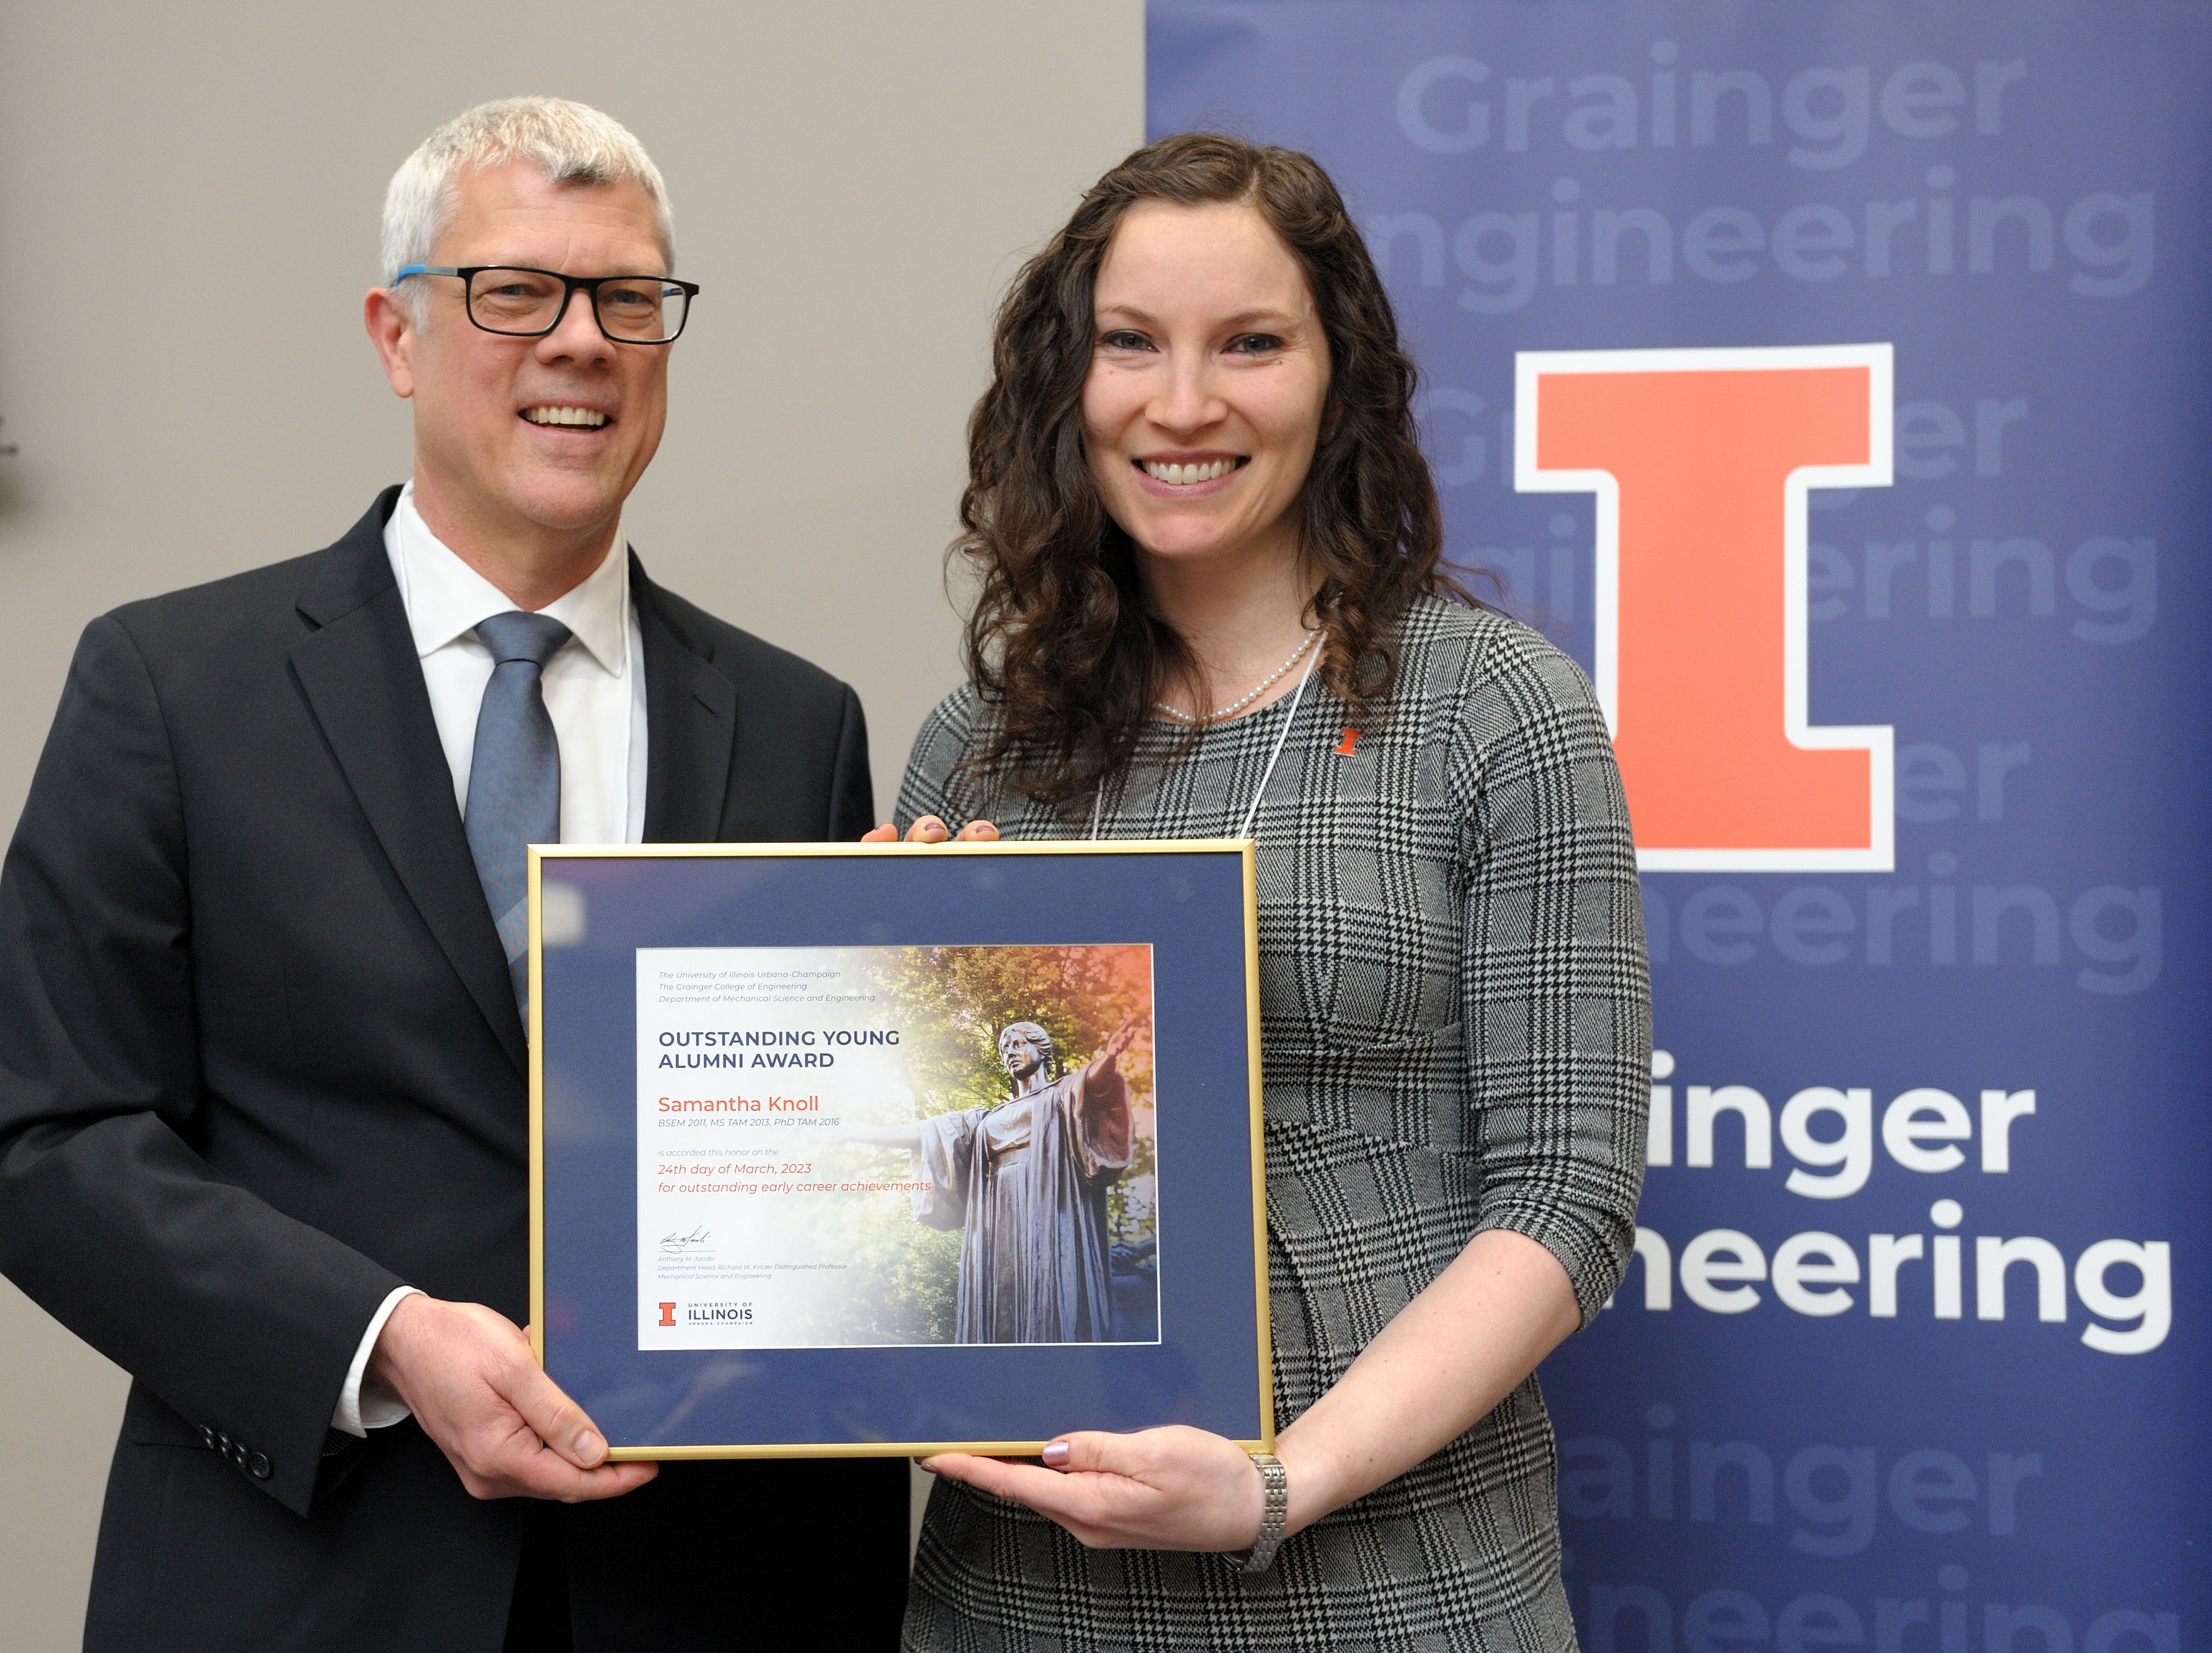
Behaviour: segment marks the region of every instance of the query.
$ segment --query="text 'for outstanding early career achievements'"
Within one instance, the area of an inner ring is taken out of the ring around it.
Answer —
[[[1152,950],[1147,945],[643,948],[636,951],[639,1349],[647,1351],[977,1343],[1148,1343],[1158,1340],[1157,1159]]]

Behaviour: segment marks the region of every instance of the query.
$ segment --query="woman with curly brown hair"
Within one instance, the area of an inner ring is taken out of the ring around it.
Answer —
[[[1109,173],[1016,283],[998,318],[993,384],[975,411],[959,553],[981,579],[966,640],[970,683],[939,706],[918,736],[897,810],[909,838],[1255,836],[1258,839],[1265,1127],[1279,1462],[1191,1428],[1063,1435],[1035,1466],[962,1455],[938,1456],[904,1636],[912,1650],[1504,1648],[1555,1653],[1575,1642],[1559,1573],[1551,1437],[1534,1368],[1613,1293],[1632,1243],[1649,1081],[1649,1000],[1632,842],[1604,723],[1581,672],[1534,632],[1464,599],[1442,568],[1440,515],[1412,416],[1413,372],[1371,259],[1328,177],[1305,155],[1201,133],[1153,143]]]

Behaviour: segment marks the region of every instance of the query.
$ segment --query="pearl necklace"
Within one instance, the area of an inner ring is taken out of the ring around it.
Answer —
[[[1313,654],[1299,678],[1297,690],[1291,699],[1289,715],[1283,720],[1246,812],[1234,836],[1240,839],[1252,838],[1261,800],[1297,717],[1320,657],[1317,652]],[[1106,787],[1103,779],[1096,793],[1089,836],[1095,841],[1100,838]]]
[[[1298,647],[1282,664],[1243,696],[1200,718],[1159,700],[1153,702],[1155,708],[1178,722],[1192,726],[1224,720],[1237,714],[1287,674],[1324,634],[1322,630],[1309,631]]]

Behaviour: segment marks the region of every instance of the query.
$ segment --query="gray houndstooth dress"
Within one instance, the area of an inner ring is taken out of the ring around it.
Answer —
[[[1492,614],[1422,597],[1399,623],[1402,665],[1388,718],[1341,755],[1345,708],[1316,686],[1298,709],[1257,818],[1267,1223],[1278,1425],[1287,1425],[1339,1378],[1372,1337],[1482,1229],[1509,1228],[1545,1244],[1570,1274],[1586,1322],[1614,1291],[1631,1246],[1649,1097],[1649,986],[1630,823],[1601,714],[1579,669],[1533,630]],[[1288,1540],[1273,1571],[1249,1579],[1210,1553],[1091,1551],[1030,1510],[947,1481],[932,1489],[902,1644],[917,1653],[1099,1650],[1500,1650],[1559,1653],[1576,1644],[1559,1572],[1553,1435],[1533,1375],[1470,1431],[1414,1469]],[[1256,714],[1205,730],[1194,750],[1163,766],[1178,735],[1156,729],[1122,797],[1106,802],[1102,837],[1232,836],[1292,707],[1288,697]],[[901,830],[921,815],[994,819],[1011,838],[1078,837],[1089,828],[954,773],[975,746],[980,702],[966,687],[939,706],[918,734],[897,806]]]

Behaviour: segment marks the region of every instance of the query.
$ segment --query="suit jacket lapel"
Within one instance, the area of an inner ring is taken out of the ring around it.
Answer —
[[[650,582],[633,552],[630,567],[631,589],[644,647],[648,721],[648,772],[643,837],[648,842],[704,842],[720,838],[738,725],[736,689],[712,663],[712,643],[684,623],[684,617]]]
[[[398,491],[390,489],[345,538],[325,552],[297,607],[316,627],[290,651],[293,671],[356,799],[409,896],[520,1073],[526,1071],[526,1048],[506,963],[470,851],[404,606],[383,545],[382,527]]]

